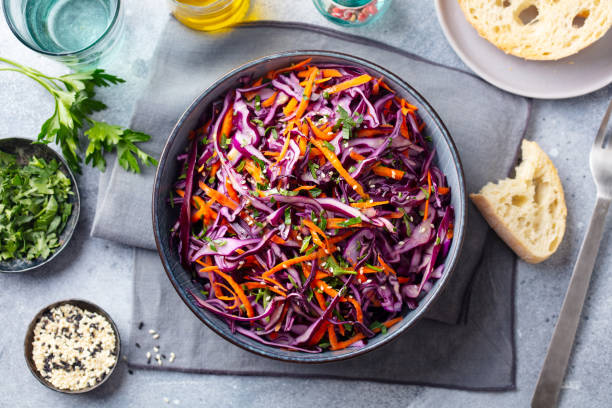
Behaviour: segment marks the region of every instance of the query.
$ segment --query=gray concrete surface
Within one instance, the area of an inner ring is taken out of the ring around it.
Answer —
[[[57,407],[64,406],[161,407],[170,405],[248,407],[376,406],[401,407],[527,407],[546,350],[593,203],[595,191],[588,169],[589,148],[608,101],[612,98],[612,85],[587,96],[563,101],[535,101],[527,137],[540,143],[557,165],[565,187],[569,214],[567,233],[558,253],[544,264],[533,266],[519,262],[516,292],[518,366],[516,391],[500,393],[482,393],[420,387],[322,380],[193,375],[174,373],[137,372],[130,376],[123,364],[105,387],[86,395],[73,396],[56,393],[41,386],[29,373],[23,359],[23,336],[28,322],[39,308],[58,299],[73,297],[88,299],[104,307],[115,319],[126,342],[131,311],[132,249],[89,236],[97,190],[98,172],[88,169],[79,179],[83,205],[79,228],[67,251],[46,270],[14,276],[0,275],[0,318],[3,324],[0,337],[0,407]],[[612,391],[612,340],[611,256],[612,217],[608,217],[607,227],[562,396],[561,406],[608,407]],[[127,40],[108,70],[127,79],[127,84],[99,93],[110,108],[97,118],[127,125],[135,100],[144,85],[156,39],[167,16],[167,8],[162,0],[126,0]],[[390,12],[374,25],[350,31],[401,47],[435,61],[467,69],[447,43],[437,22],[433,2],[429,0],[395,0]],[[34,137],[52,109],[50,97],[28,78],[4,72],[0,74],[0,137],[18,136]],[[252,17],[306,22],[328,26],[333,26],[318,15],[309,0],[253,0]],[[0,54],[52,73],[64,73],[66,68],[28,50],[12,36],[3,20],[0,24]]]

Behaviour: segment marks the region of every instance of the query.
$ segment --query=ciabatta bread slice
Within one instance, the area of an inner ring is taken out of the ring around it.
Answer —
[[[522,58],[536,60],[555,60],[572,55],[596,41],[604,35],[612,25],[612,0],[458,0],[467,19],[476,29],[480,35],[505,52]]]
[[[514,251],[520,257],[528,263],[539,263],[551,256],[557,249],[564,236],[567,212],[563,188],[556,169],[550,159],[536,143],[524,140],[522,144],[522,161],[515,171],[515,178],[507,178],[495,184],[489,183],[483,187],[479,193],[469,195],[489,224],[497,233]]]

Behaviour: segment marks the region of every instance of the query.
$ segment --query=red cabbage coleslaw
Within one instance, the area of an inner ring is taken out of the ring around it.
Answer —
[[[434,165],[435,149],[424,132],[425,124],[418,115],[418,110],[385,83],[357,66],[332,64],[313,64],[310,58],[293,65],[269,72],[260,78],[242,77],[239,85],[209,107],[199,128],[190,132],[188,149],[177,158],[183,167],[168,201],[181,212],[170,234],[184,268],[191,272],[198,291],[189,290],[197,305],[224,320],[233,331],[264,344],[288,350],[312,353],[363,346],[378,333],[385,333],[422,299],[444,272],[444,263],[453,238],[454,210],[450,204],[451,190],[443,173]]]

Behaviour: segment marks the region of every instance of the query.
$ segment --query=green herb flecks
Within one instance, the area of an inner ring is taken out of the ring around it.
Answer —
[[[72,193],[70,180],[60,169],[59,163],[52,159],[48,164],[45,160],[32,157],[28,164],[22,167],[18,165],[15,157],[0,151],[0,259],[5,260],[17,258],[24,259],[48,258],[60,245],[59,236],[64,229],[73,209],[72,204],[68,202]]]

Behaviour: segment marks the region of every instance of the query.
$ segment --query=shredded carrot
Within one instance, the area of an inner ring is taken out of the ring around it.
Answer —
[[[291,141],[291,136],[288,134],[286,137],[283,147],[276,161],[276,164],[278,164],[285,156],[288,150],[290,141]]]
[[[317,258],[323,257],[330,253],[334,253],[335,249],[332,246],[332,250],[321,249],[308,255],[304,255],[284,261],[275,266],[262,274],[262,278],[266,278],[273,274],[290,266],[304,262],[311,261]]]
[[[404,214],[403,212],[393,212],[393,213],[385,215],[382,217],[389,219],[395,219],[402,218]]]
[[[372,77],[366,74],[353,78],[349,80],[335,85],[326,89],[325,92],[330,95],[339,92],[343,91],[350,88],[364,84],[372,80]]]
[[[311,62],[313,58],[308,58],[300,62],[289,67],[287,67],[273,71],[269,72],[268,74],[268,78],[272,79],[282,73],[289,72],[299,69],[305,66]]]
[[[219,267],[214,265],[210,265],[212,266],[207,266],[200,269],[200,272],[204,272],[215,271],[219,270]]]
[[[353,344],[360,340],[364,339],[366,337],[362,333],[358,333],[350,338],[344,341],[338,342],[336,348],[333,350],[341,350],[348,347]],[[393,319],[391,319],[381,324],[387,328],[389,328],[401,321],[404,317],[398,317]],[[381,327],[378,327],[372,330],[376,333],[381,331]]]
[[[276,235],[274,235],[269,239],[273,242],[277,244],[282,245],[286,244],[286,242],[285,240],[281,238]]]
[[[424,215],[423,216],[423,220],[427,220],[428,216],[429,203],[429,199],[431,195],[432,186],[431,179],[431,175],[429,170],[427,174],[428,186],[428,193],[425,205]]]
[[[330,151],[321,141],[311,138],[311,142],[322,152],[327,159],[338,172],[357,193],[362,197],[367,199],[368,195],[364,191],[362,186],[346,171],[337,157],[334,152]]]
[[[300,156],[306,155],[305,154],[307,149],[307,136],[305,137],[300,136],[298,141],[298,145],[300,150]]]
[[[389,204],[389,201],[380,201],[376,202],[372,201],[366,201],[368,202],[363,202],[351,203],[350,206],[361,209],[370,208],[381,205]]]
[[[304,89],[303,95],[298,107],[296,111],[295,120],[299,121],[308,106],[310,98],[313,88],[314,78],[319,74],[318,68],[315,67],[310,74],[307,80],[307,83]]]
[[[229,179],[226,179],[225,184],[226,189],[230,198],[234,201],[238,203],[240,200],[237,193],[233,187],[231,181],[230,183]]]
[[[247,100],[247,101],[251,101],[257,95],[257,91],[252,91],[244,94],[244,95]],[[252,87],[256,87],[261,85],[263,80],[263,77],[260,77],[259,79],[254,82],[251,86]]]
[[[286,116],[290,116],[295,110],[298,105],[298,103],[297,99],[293,98],[291,98],[288,103],[287,103],[283,109],[283,114]]]
[[[311,66],[304,70],[299,71],[296,75],[299,77],[297,78],[307,78],[315,67],[313,67]]]
[[[275,157],[279,156],[280,153],[279,152],[265,151],[263,152],[264,156],[270,156]]]
[[[351,151],[349,154],[349,155],[352,159],[357,161],[361,161],[365,159],[365,156],[362,155],[354,151]]]
[[[353,232],[355,231],[348,231],[340,235],[332,237],[329,240],[332,245],[334,245],[346,239],[355,233]]]
[[[442,195],[448,194],[450,192],[450,188],[448,187],[438,187],[437,190],[438,193]]]
[[[238,209],[238,204],[234,201],[230,199],[218,191],[206,185],[204,182],[200,181],[199,186],[209,197],[213,198],[220,204],[233,210]]]
[[[224,134],[228,139],[230,136],[232,128],[233,114],[233,105],[234,104],[230,105],[224,117],[221,128],[221,133],[217,136],[220,137]]]
[[[394,169],[379,165],[377,165],[372,168],[373,172],[378,175],[384,177],[391,178],[395,180],[400,180],[404,177],[405,172],[401,170]]]
[[[398,277],[398,283],[403,284],[405,284],[411,282],[411,278],[405,277]]]
[[[337,337],[335,332],[335,328],[333,324],[328,325],[328,335],[331,349],[335,349],[338,345]]]
[[[262,102],[261,101],[261,106],[266,108],[271,107],[274,103],[278,95],[279,91],[275,91],[271,96]]]
[[[244,306],[246,310],[248,317],[254,317],[254,311],[250,302],[242,289],[239,284],[236,283],[232,277],[224,273],[219,269],[214,272],[219,275],[229,283]]]
[[[251,159],[247,159],[245,163],[245,168],[250,175],[255,179],[257,183],[263,184],[263,176],[261,170]]]
[[[313,282],[314,286],[320,289],[329,296],[334,297],[338,296],[338,292],[330,286],[325,282],[321,280],[315,279]],[[358,321],[363,322],[363,313],[359,302],[355,299],[351,297],[341,297],[339,301],[346,302],[350,302],[356,310],[356,317]]]
[[[383,268],[387,275],[390,273],[394,275],[396,275],[396,273],[394,269],[385,263],[379,254],[378,259],[378,260],[380,264]]]
[[[322,69],[322,76],[325,77],[342,77],[343,75],[336,69]]]
[[[324,231],[311,221],[306,219],[305,218],[302,222],[310,231],[322,236],[326,243],[325,247],[329,249],[329,240]],[[313,238],[314,240],[314,235]]]
[[[388,128],[383,128],[360,129],[356,132],[357,137],[373,137],[383,135],[387,135],[391,133],[392,132],[392,128]]]
[[[216,174],[218,170],[220,167],[220,161],[217,161],[211,165],[211,169],[209,177],[212,178],[216,177]]]
[[[372,92],[374,96],[377,96],[379,94],[380,88],[380,83],[382,82],[383,78],[383,76],[379,77],[375,83],[374,83]]]
[[[395,91],[393,91],[382,79],[379,84],[382,87],[388,91],[392,93],[395,93]]]
[[[305,185],[298,187],[292,190],[292,192],[298,192],[304,190],[311,190],[317,187],[315,186],[317,185]]]
[[[206,215],[207,211],[206,204],[202,198],[198,196],[192,196],[192,201],[195,205],[197,212],[193,214],[191,218],[192,222],[196,222],[203,218]]]
[[[333,139],[334,135],[330,133],[325,132],[324,130],[320,129],[315,125],[314,125],[310,119],[311,118],[306,118],[306,119],[312,130],[315,137],[322,140],[329,141]]]
[[[355,228],[359,228],[364,227],[367,225],[363,223],[362,222],[348,226],[339,225],[347,221],[349,219],[341,218],[328,218],[327,221],[327,229],[336,229]]]
[[[275,288],[260,282],[247,282],[243,284],[245,285],[245,287],[249,290],[262,288],[263,289],[268,289],[273,292],[280,295],[280,296],[287,297],[287,295],[281,291]]]

